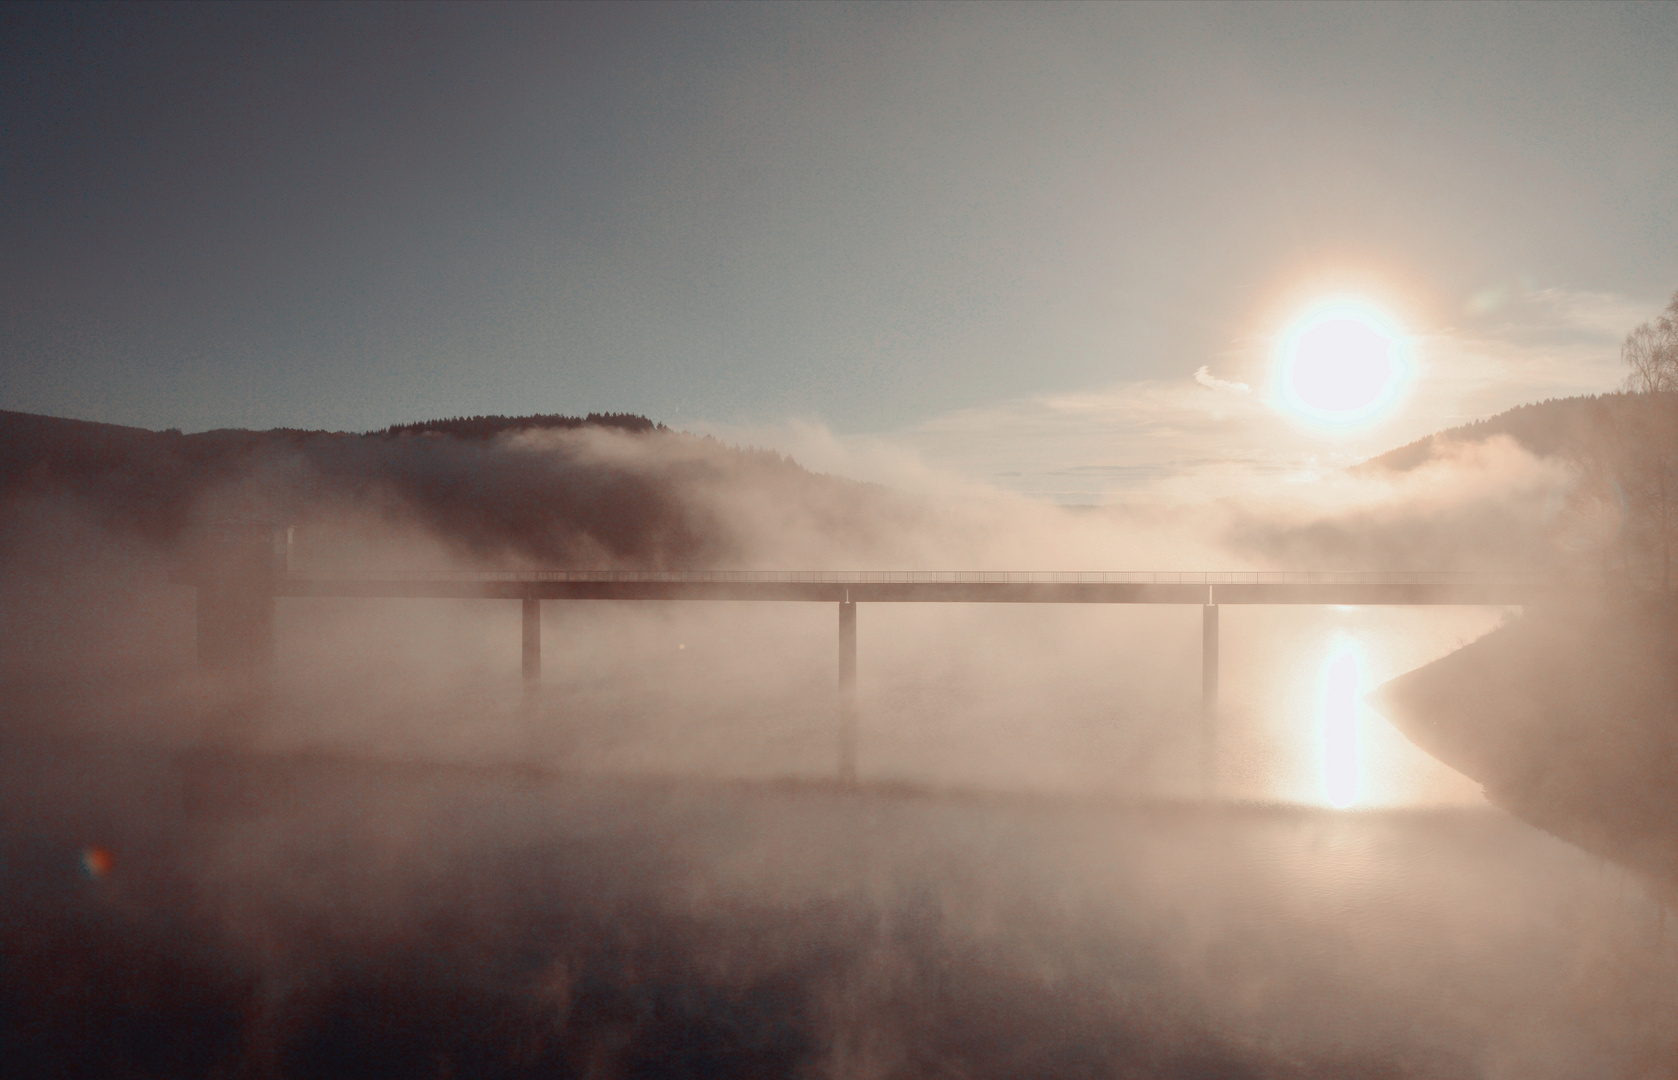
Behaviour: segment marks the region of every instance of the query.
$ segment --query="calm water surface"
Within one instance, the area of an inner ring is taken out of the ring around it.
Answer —
[[[5,1039],[13,1061],[80,1062],[83,1074],[216,1075],[238,1067],[253,1075],[1284,1076],[1646,1077],[1678,1070],[1678,944],[1637,880],[1492,809],[1347,813],[1283,806],[1120,805],[1019,797],[517,773],[315,760],[183,758],[146,749],[34,743],[13,748],[4,765]]]

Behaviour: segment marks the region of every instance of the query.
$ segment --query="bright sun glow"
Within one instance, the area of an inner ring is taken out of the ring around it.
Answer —
[[[1322,775],[1324,796],[1330,805],[1343,809],[1356,802],[1359,792],[1358,714],[1360,706],[1360,664],[1356,647],[1343,643],[1331,651],[1323,670],[1322,711]]]
[[[1384,417],[1396,402],[1410,377],[1409,344],[1402,327],[1392,316],[1361,296],[1337,296],[1319,299],[1293,320],[1278,338],[1275,356],[1276,398],[1289,412],[1320,425],[1341,428],[1364,424]]]

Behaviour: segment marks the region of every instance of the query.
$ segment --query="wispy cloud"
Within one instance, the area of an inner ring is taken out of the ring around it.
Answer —
[[[1248,384],[1221,379],[1212,375],[1208,365],[1202,365],[1194,374],[1195,381],[1201,385],[1211,389],[1242,394],[1251,393],[1251,388]]]

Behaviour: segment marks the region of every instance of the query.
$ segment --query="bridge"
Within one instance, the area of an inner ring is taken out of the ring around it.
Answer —
[[[727,601],[835,603],[838,611],[838,775],[843,784],[856,779],[857,604],[866,603],[1036,603],[1201,605],[1202,611],[1202,767],[1208,783],[1215,771],[1220,605],[1238,604],[1522,606],[1538,601],[1567,587],[1556,578],[1514,573],[1238,571],[645,571],[535,570],[369,574],[297,573],[282,560],[241,563],[240,572],[176,576],[198,587],[199,660],[204,666],[261,665],[271,651],[274,601],[286,597],[424,598],[515,600],[522,604],[522,672],[528,690],[535,690],[541,674],[541,605],[543,601]]]
[[[276,574],[272,590],[276,596],[489,598],[532,600],[714,600],[826,602],[898,602],[1417,605],[1437,604],[1518,605],[1555,586],[1553,580],[1531,575],[1488,573],[1235,571],[1223,572],[1030,571],[615,571],[533,570],[390,574]]]

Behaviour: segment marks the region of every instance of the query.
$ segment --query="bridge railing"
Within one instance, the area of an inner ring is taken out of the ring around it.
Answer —
[[[992,570],[812,571],[788,570],[549,570],[462,570],[379,572],[294,572],[287,577],[315,580],[349,580],[626,583],[686,584],[738,583],[747,584],[986,584],[1323,585],[1528,585],[1554,582],[1554,576],[1526,572],[1432,571],[1012,571]]]

